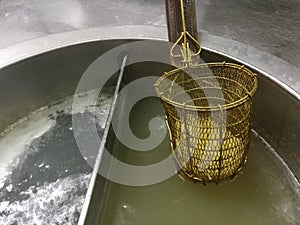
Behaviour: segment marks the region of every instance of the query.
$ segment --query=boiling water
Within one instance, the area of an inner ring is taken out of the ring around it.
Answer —
[[[204,185],[181,179],[177,174],[163,182],[151,186],[137,187],[124,186],[108,181],[107,199],[104,207],[100,224],[121,225],[151,225],[155,224],[176,225],[268,225],[292,225],[300,224],[300,210],[299,185],[285,165],[280,160],[272,148],[253,132],[251,136],[251,141],[249,153],[249,159],[242,173],[235,180],[218,185],[214,184]],[[163,117],[163,111],[158,100],[148,98],[139,102],[133,110],[130,123],[133,132],[144,138],[148,136],[147,124],[150,118],[157,116]],[[165,141],[157,148],[149,152],[137,152],[129,149],[121,144],[115,155],[124,162],[137,165],[145,165],[160,161],[171,152],[167,136]]]
[[[163,182],[154,185],[142,187],[130,187],[108,182],[107,196],[100,224],[121,225],[173,224],[206,225],[248,224],[269,225],[300,224],[300,211],[299,188],[290,173],[271,148],[259,137],[253,133],[251,139],[249,158],[246,168],[234,181],[219,185],[211,184],[204,186],[182,179],[176,175]],[[63,225],[76,224],[79,216],[89,182],[91,170],[80,153],[74,139],[71,118],[72,113],[78,114],[84,118],[97,118],[98,132],[101,137],[111,99],[111,94],[101,96],[96,115],[87,107],[83,107],[79,112],[71,112],[72,98],[65,99],[61,103],[45,107],[22,119],[7,129],[0,137],[0,225],[17,225],[48,224]],[[132,110],[130,124],[133,131],[139,138],[145,138],[149,135],[148,124],[149,120],[156,116],[163,118],[164,114],[158,99],[149,98],[138,103]],[[137,152],[122,146],[115,155],[123,161],[135,165],[147,165],[162,160],[170,153],[168,135],[160,146],[149,152]],[[93,93],[88,93],[81,98],[84,103],[88,102]],[[88,124],[83,124],[82,129],[88,136]]]
[[[72,97],[65,99],[59,103],[39,109],[28,116],[18,121],[2,133],[0,140],[0,225],[42,225],[46,224],[53,225],[66,225],[77,224],[81,209],[90,179],[91,169],[80,153],[77,146],[72,128],[72,113],[77,114],[82,120],[82,131],[89,135],[87,122],[96,116],[99,136],[101,136],[111,101],[111,90],[107,90],[107,94],[102,94],[99,98],[96,113],[91,110],[94,106],[85,106],[79,107],[77,112],[72,111]],[[91,92],[81,95],[82,102],[86,104],[96,92]]]

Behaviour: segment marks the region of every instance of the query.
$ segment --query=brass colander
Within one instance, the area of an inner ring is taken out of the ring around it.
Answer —
[[[252,97],[257,87],[257,82],[256,75],[244,67],[235,64],[223,63],[213,63],[209,64],[200,64],[192,67],[188,67],[188,71],[181,69],[177,69],[166,73],[157,80],[156,85],[156,92],[160,97],[164,107],[166,115],[166,121],[169,131],[171,146],[173,154],[183,174],[195,180],[198,180],[204,183],[211,182],[218,182],[235,176],[243,166],[247,158],[247,151],[249,143],[249,127],[252,101]]]
[[[166,121],[169,133],[172,152],[182,174],[192,179],[203,183],[212,182],[219,182],[228,178],[232,178],[239,172],[246,162],[249,142],[249,127],[252,102],[252,98],[257,88],[257,79],[255,74],[243,66],[224,62],[203,64],[193,64],[193,57],[198,55],[201,50],[200,44],[186,31],[184,17],[183,4],[181,0],[183,25],[183,33],[174,46],[183,40],[180,58],[183,57],[184,66],[180,68],[164,73],[157,81],[155,85],[156,92],[161,99],[166,115]],[[193,54],[189,48],[188,38],[193,41],[199,48],[197,53]],[[172,53],[175,48],[171,48],[171,55],[174,57],[180,57]]]

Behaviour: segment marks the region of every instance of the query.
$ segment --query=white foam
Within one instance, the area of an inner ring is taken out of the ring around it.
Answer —
[[[5,180],[9,174],[11,174],[12,169],[18,165],[19,161],[18,156],[25,151],[26,147],[31,143],[31,141],[38,137],[39,137],[50,129],[55,125],[55,120],[51,120],[46,117],[38,117],[34,120],[21,120],[23,121],[18,123],[20,124],[6,134],[3,138],[0,139],[0,188],[3,187]]]
[[[7,186],[6,189],[8,192],[11,192],[13,187],[13,185],[11,184]]]
[[[112,93],[112,90],[108,89],[108,93],[103,93],[99,96],[98,97],[99,91],[97,90],[93,90],[85,93],[79,94],[77,96],[75,105],[73,105],[73,108],[69,108],[69,111],[66,113],[73,113],[71,114],[82,113],[88,111],[96,115],[97,121],[101,128],[104,128],[109,110],[112,100],[112,94],[110,94],[110,92]],[[97,106],[95,106],[94,100],[97,99]]]
[[[46,224],[69,225],[75,224],[78,219],[75,215],[79,216],[84,199],[85,196],[82,190],[86,190],[90,179],[90,174],[76,174],[56,181],[52,183],[46,183],[42,186],[38,187],[31,187],[20,194],[29,196],[28,199],[21,201],[16,201],[9,203],[8,201],[0,202],[0,224],[2,225],[21,224],[19,225]]]
[[[75,224],[76,214],[79,216],[91,174],[76,174],[63,179],[59,179],[55,182],[51,183],[46,183],[38,187],[31,187],[27,190],[21,193],[20,196],[24,195],[28,197],[26,200],[10,202],[8,201],[0,202],[0,224],[5,225],[18,224],[22,225],[57,224],[62,225]],[[55,126],[57,120],[48,117],[55,118],[61,112],[68,114],[81,113],[88,111],[95,114],[98,125],[104,127],[112,98],[112,94],[100,94],[96,107],[92,101],[98,91],[91,91],[80,96],[82,104],[81,107],[77,107],[77,112],[72,108],[73,96],[68,97],[58,104],[44,107],[17,121],[0,134],[0,188],[2,188],[12,172],[24,158],[37,151],[37,149],[29,149],[29,144],[32,148],[32,141],[38,138]],[[51,166],[43,163],[38,165],[38,169],[44,167],[48,170]],[[13,185],[8,185],[5,189],[9,192],[13,191]]]
[[[58,104],[55,104],[50,107],[45,106],[35,111],[26,117],[19,120],[6,129],[0,136],[0,188],[2,188],[6,179],[10,175],[13,168],[17,167],[19,160],[18,156],[25,152],[26,148],[33,140],[41,136],[52,128],[56,124],[55,120],[48,118],[51,113],[55,117],[58,111],[63,110],[65,114],[82,113],[86,111],[90,111],[96,115],[98,124],[103,128],[105,124],[112,98],[112,95],[108,93],[103,93],[97,98],[101,106],[97,106],[95,111],[95,106],[93,100],[98,93],[97,89],[81,94],[80,98],[82,103],[81,107],[76,107],[77,112],[72,108],[73,96],[68,97]],[[28,151],[27,154],[33,153]]]

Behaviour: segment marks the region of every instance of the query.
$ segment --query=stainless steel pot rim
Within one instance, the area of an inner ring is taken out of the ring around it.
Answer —
[[[128,25],[126,26],[102,27],[62,33],[50,35],[26,41],[1,49],[0,54],[0,69],[38,55],[62,48],[85,43],[108,40],[141,40],[141,39],[167,41],[167,31],[166,27],[139,25]],[[299,80],[300,69],[271,54],[257,49],[251,46],[235,41],[212,35],[205,32],[200,32],[201,42],[203,49],[232,59],[240,63],[256,70],[277,84],[300,101],[300,78]]]

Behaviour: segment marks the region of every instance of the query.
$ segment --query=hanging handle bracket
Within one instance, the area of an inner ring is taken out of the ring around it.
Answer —
[[[170,51],[170,55],[174,58],[182,58],[182,62],[186,64],[190,64],[193,62],[193,58],[199,55],[201,51],[201,47],[199,42],[186,30],[185,18],[183,0],[180,0],[181,7],[181,11],[182,23],[183,30],[180,36],[176,42],[175,42]],[[190,39],[196,48],[196,52],[193,52],[190,47],[190,42],[189,44],[188,39]],[[178,45],[181,45],[180,50],[181,54],[175,53],[175,50]]]

